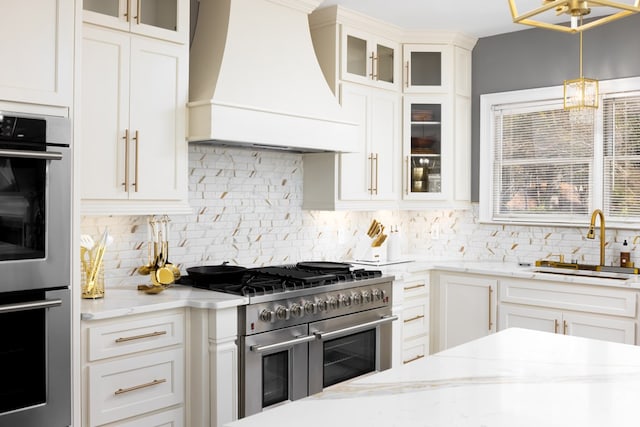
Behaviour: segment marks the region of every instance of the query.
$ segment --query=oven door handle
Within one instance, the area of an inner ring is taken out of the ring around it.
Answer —
[[[285,349],[291,347],[295,345],[301,344],[309,342],[316,340],[316,336],[301,336],[293,339],[277,343],[266,345],[254,345],[250,346],[250,350],[258,353],[277,350]]]
[[[63,158],[63,154],[59,152],[32,151],[18,150],[7,150],[0,150],[0,157],[24,158],[29,159],[54,160],[60,160]]]
[[[52,300],[44,300],[22,303],[12,304],[0,305],[0,314],[4,313],[20,311],[24,311],[38,309],[48,308],[60,306],[62,305],[62,299],[54,299]]]
[[[372,321],[329,332],[324,332],[320,331],[314,332],[314,335],[320,340],[330,339],[341,335],[363,331],[379,325],[394,321],[398,319],[398,316],[394,315],[388,315],[376,320]]]

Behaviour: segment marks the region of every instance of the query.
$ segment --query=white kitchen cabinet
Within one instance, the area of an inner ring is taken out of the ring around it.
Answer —
[[[594,286],[589,286],[532,280],[516,280],[512,279],[503,281],[500,286],[499,329],[518,327],[630,344],[635,344],[637,299],[636,291]]]
[[[407,93],[450,93],[454,83],[453,54],[453,46],[444,44],[403,44],[403,51],[404,80],[403,91]]]
[[[189,32],[189,0],[83,0],[83,21],[94,24],[119,30],[180,43],[187,43]]]
[[[188,212],[187,175],[188,150],[185,133],[188,68],[188,51],[186,46],[85,24],[83,28],[82,59],[82,103],[80,153],[82,214],[139,214]]]
[[[112,319],[81,322],[82,352],[82,426],[116,425],[123,426],[184,425],[184,405],[186,369],[185,360],[185,317],[183,309],[139,315],[124,316]]]
[[[400,97],[394,92],[344,82],[341,86],[341,104],[349,119],[359,124],[359,151],[352,153],[331,154],[325,153],[304,155],[304,198],[303,207],[307,209],[356,209],[373,210],[393,207],[398,197],[398,158],[400,135],[399,123],[400,115]],[[326,176],[335,177],[332,181],[327,181]]]
[[[430,284],[428,272],[417,272],[416,273],[406,274],[400,279],[395,280],[393,286],[393,313],[401,319],[393,324],[393,352],[392,363],[394,367],[409,363],[429,355],[430,327]]]
[[[0,68],[0,99],[23,103],[70,107],[72,103],[73,91],[74,0],[3,0],[2,5],[2,25],[0,25],[0,37],[3,41],[2,53],[3,57],[3,64]]]
[[[493,278],[478,276],[438,273],[433,287],[438,293],[438,303],[435,312],[435,320],[438,325],[438,334],[436,338],[434,351],[440,351],[487,335],[496,332],[497,309],[497,292],[498,282]]]

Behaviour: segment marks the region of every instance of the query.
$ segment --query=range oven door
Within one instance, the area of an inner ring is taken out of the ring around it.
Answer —
[[[397,316],[390,315],[388,308],[383,308],[337,317],[309,324],[309,334],[318,338],[309,344],[309,395],[315,394],[332,385],[371,372],[385,370],[391,368],[391,351],[392,341],[391,322],[397,320]]]
[[[245,417],[259,412],[268,407],[308,396],[307,370],[308,366],[308,342],[316,338],[308,335],[308,328],[305,324],[296,326],[248,336],[241,337],[240,382],[240,394],[239,417]]]
[[[66,426],[71,424],[71,340],[70,289],[61,289],[52,291],[35,291],[0,294],[0,379],[0,426],[38,427],[43,426]]]
[[[44,116],[36,118],[19,117],[0,112],[0,292],[66,287],[70,284],[71,188],[71,158],[69,144],[69,120],[61,117]]]

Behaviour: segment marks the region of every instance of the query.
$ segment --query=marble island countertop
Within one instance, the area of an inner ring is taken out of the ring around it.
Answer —
[[[136,289],[106,289],[105,298],[95,299],[83,299],[81,305],[81,320],[97,320],[133,314],[138,314],[174,308],[189,307],[204,309],[223,309],[248,304],[248,299],[244,297],[179,285],[175,285],[158,294],[148,295]]]
[[[570,426],[593,427],[611,426],[622,427],[640,425],[636,399],[640,394],[640,347],[521,329],[508,329],[427,357],[409,364],[333,386],[316,395],[264,411],[259,414],[228,424],[229,427],[260,426],[294,426],[323,427],[327,426],[412,427],[440,426],[445,427],[537,427]]]

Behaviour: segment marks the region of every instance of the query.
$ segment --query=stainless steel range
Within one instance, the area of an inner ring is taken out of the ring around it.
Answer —
[[[249,304],[238,309],[240,366],[239,416],[244,417],[261,411],[266,408],[320,392],[325,387],[371,372],[391,368],[391,322],[398,318],[391,314],[393,277],[383,276],[379,270],[354,270],[350,264],[318,262],[310,262],[293,265],[248,269],[233,283],[194,283],[195,286],[249,297]]]

